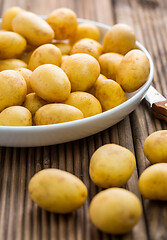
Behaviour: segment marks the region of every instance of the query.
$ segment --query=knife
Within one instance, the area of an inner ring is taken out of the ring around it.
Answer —
[[[160,94],[153,86],[150,86],[145,96],[145,99],[149,104],[151,108],[151,110],[154,116],[157,118],[165,120],[167,123],[167,99]]]

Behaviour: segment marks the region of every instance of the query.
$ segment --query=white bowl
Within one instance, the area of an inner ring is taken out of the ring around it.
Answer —
[[[138,42],[136,42],[137,46],[146,54],[149,60],[150,64],[150,73],[147,82],[137,91],[127,95],[128,100],[120,105],[112,109],[97,115],[93,116],[83,119],[70,122],[50,125],[36,126],[18,127],[14,127],[0,126],[0,146],[23,147],[38,146],[51,145],[71,141],[89,136],[108,128],[119,122],[135,109],[142,99],[146,93],[151,83],[153,78],[153,74],[154,70],[153,62],[150,55],[146,49]],[[86,20],[82,19],[78,19],[78,23],[85,22],[89,22],[95,24],[100,29],[101,35],[101,41],[104,35],[111,27],[100,23]]]

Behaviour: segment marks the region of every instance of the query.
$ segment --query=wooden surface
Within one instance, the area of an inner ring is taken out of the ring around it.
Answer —
[[[115,240],[119,239],[126,240],[167,240],[167,203],[163,202],[143,200],[139,194],[137,184],[139,176],[149,164],[143,153],[143,144],[146,137],[154,131],[162,129],[167,129],[167,123],[154,118],[145,102],[142,102],[133,113],[122,121],[114,126],[96,135],[77,141],[64,144],[44,147],[32,148],[10,148],[0,147],[0,240],[108,240],[110,239]],[[148,50],[152,56],[155,66],[154,85],[163,95],[167,97],[167,48],[166,40],[167,32],[167,0],[94,0],[5,0],[0,0],[0,15],[10,6],[16,5],[39,14],[47,14],[54,9],[60,7],[68,7],[72,9],[76,12],[78,17],[98,21],[110,25],[120,22],[126,23],[132,26],[136,33],[137,38]],[[92,154],[97,148],[106,143],[117,143],[129,149],[135,154],[137,161],[137,168],[125,187],[136,194],[142,202],[143,206],[143,215],[140,221],[129,234],[119,236],[113,236],[105,234],[99,231],[91,224],[88,214],[88,207],[91,200],[94,195],[101,190],[93,184],[90,180],[88,172],[89,161]],[[83,207],[71,214],[65,215],[52,214],[42,210],[32,203],[28,193],[28,184],[31,177],[39,170],[47,167],[54,167],[67,170],[82,179],[87,186],[89,192],[87,200]]]

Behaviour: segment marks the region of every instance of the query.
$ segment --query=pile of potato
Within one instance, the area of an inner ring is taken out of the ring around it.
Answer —
[[[45,20],[33,13],[24,10],[18,7],[11,7],[2,15],[2,29],[0,32],[0,125],[5,126],[24,126],[53,124],[71,121],[91,116],[113,108],[126,101],[126,96],[125,92],[132,92],[137,90],[146,82],[150,70],[149,61],[145,54],[136,48],[136,37],[132,28],[124,24],[116,24],[105,34],[102,45],[99,43],[100,35],[99,29],[94,25],[90,23],[82,23],[78,24],[76,15],[72,10],[65,8],[56,9],[47,16]]]

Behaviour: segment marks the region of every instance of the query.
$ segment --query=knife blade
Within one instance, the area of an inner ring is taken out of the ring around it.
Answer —
[[[166,121],[167,123],[167,99],[163,96],[152,86],[150,86],[145,96],[145,100],[149,103],[152,112],[155,117]]]

